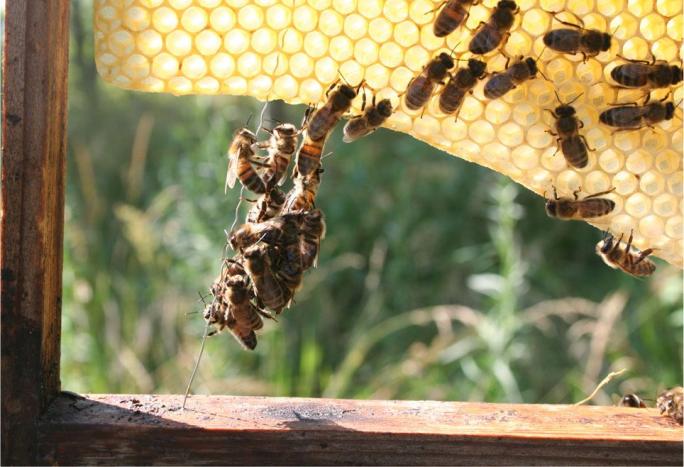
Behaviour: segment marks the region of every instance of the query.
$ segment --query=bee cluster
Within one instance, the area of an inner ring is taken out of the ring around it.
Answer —
[[[443,52],[428,62],[420,73],[410,81],[403,97],[405,107],[413,112],[424,108],[435,92],[439,93],[438,109],[444,114],[458,116],[466,95],[471,94],[478,81],[488,77],[483,90],[484,97],[490,100],[499,99],[520,85],[540,75],[547,79],[538,65],[538,58],[519,56],[512,60],[503,51],[520,8],[513,0],[500,0],[492,11],[488,20],[479,24],[467,47],[472,57],[465,60],[466,65],[451,73],[457,62],[451,54]],[[614,87],[640,89],[646,93],[643,103],[631,102],[616,104],[600,113],[598,122],[614,128],[613,132],[639,130],[673,118],[675,106],[669,91],[661,100],[651,101],[651,91],[670,88],[684,80],[683,68],[654,58],[650,61],[631,60],[624,58],[625,63],[613,68],[610,75],[615,82]],[[611,48],[613,39],[609,33],[585,27],[579,16],[576,24],[558,18],[559,12],[548,12],[557,21],[567,27],[550,30],[543,35],[544,48],[539,56],[548,48],[557,53],[574,55],[581,54],[584,62]],[[558,146],[556,152],[561,151],[568,165],[576,169],[583,169],[589,164],[589,151],[593,151],[580,131],[584,126],[572,104],[581,94],[564,104],[556,91],[556,97],[560,104],[553,110],[543,108],[555,118],[555,129],[545,131],[555,137]],[[650,248],[640,251],[632,246],[633,231],[624,247],[621,234],[617,240],[607,231],[606,236],[596,247],[597,252],[607,265],[635,276],[646,276],[655,272],[655,265],[648,257],[654,250]],[[611,193],[614,188],[578,198],[579,189],[573,193],[573,197],[559,197],[554,186],[554,199],[546,200],[546,211],[549,216],[564,220],[582,220],[598,218],[609,214],[615,209],[615,201],[599,197]],[[445,37],[467,21],[470,7],[479,2],[470,0],[446,0],[441,6],[433,26],[434,36]],[[503,70],[490,73],[486,72],[487,62],[474,57],[488,54],[498,49],[507,59]]]
[[[216,327],[212,334],[227,328],[245,348],[253,350],[257,344],[256,331],[263,327],[263,318],[273,319],[292,303],[295,293],[301,286],[304,272],[316,264],[321,241],[325,235],[324,213],[316,207],[315,202],[323,171],[321,160],[324,146],[335,125],[348,110],[364,82],[355,88],[347,84],[334,83],[326,93],[327,101],[318,109],[308,108],[301,129],[289,123],[281,123],[271,130],[266,129],[271,135],[268,141],[258,142],[256,134],[245,128],[237,130],[228,152],[229,162],[226,180],[226,190],[235,186],[237,180],[247,189],[261,196],[248,213],[246,223],[229,233],[228,243],[235,253],[232,259],[224,259],[220,274],[211,286],[212,302],[206,305],[204,317],[208,324]],[[362,115],[351,118],[344,129],[344,141],[351,141],[370,133],[380,126],[391,113],[391,105],[387,99],[378,103],[374,100]],[[294,155],[295,161],[291,177],[294,185],[286,195],[280,188],[286,178],[287,171]],[[256,154],[259,149],[267,151],[267,157]],[[304,135],[298,149],[299,135]]]
[[[680,386],[665,391],[659,395],[656,401],[656,406],[659,410],[660,414],[671,418],[681,426],[684,422],[684,389]],[[638,408],[647,408],[646,402],[636,394],[626,394],[621,400],[619,405],[623,407]]]

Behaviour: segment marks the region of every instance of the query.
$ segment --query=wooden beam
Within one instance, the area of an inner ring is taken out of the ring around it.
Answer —
[[[682,465],[682,428],[670,419],[659,415],[656,410],[607,407],[495,404],[416,401],[381,401],[213,396],[192,396],[185,411],[181,411],[182,396],[126,395],[97,395],[78,397],[64,395],[54,402],[41,425],[39,441],[40,462],[46,464],[98,464],[289,465],[391,464],[398,465],[533,464]]]
[[[65,0],[10,0],[6,5],[3,67],[2,176],[1,265],[2,389],[2,465],[34,463],[37,421],[40,414],[59,390],[59,355],[65,171],[69,2]]]

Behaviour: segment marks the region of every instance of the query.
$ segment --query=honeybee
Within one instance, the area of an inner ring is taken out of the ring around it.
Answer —
[[[256,135],[246,128],[242,128],[237,131],[231,144],[228,153],[229,162],[224,190],[227,193],[228,188],[233,188],[238,177],[245,188],[256,193],[263,193],[267,190],[262,179],[255,169],[252,164],[259,165],[264,165],[255,158],[254,146],[256,143]]]
[[[510,35],[509,31],[513,26],[515,19],[515,14],[519,13],[519,8],[515,2],[511,0],[500,0],[489,19],[486,23],[481,22],[474,36],[469,44],[469,51],[474,54],[479,55],[485,54],[506,43]]]
[[[327,101],[321,108],[312,112],[306,123],[306,135],[310,141],[320,142],[325,140],[344,113],[348,111],[359,90],[363,84],[363,80],[357,88],[344,84],[333,83],[326,93]],[[337,85],[337,89],[333,90]]]
[[[363,114],[351,118],[346,124],[343,129],[343,141],[349,143],[369,134],[373,132],[383,124],[391,115],[393,111],[392,102],[388,99],[382,99],[376,106],[376,98],[374,94],[371,106],[365,109],[366,97],[364,92],[362,107]]]
[[[466,8],[479,3],[479,0],[447,0],[442,3],[443,7],[437,16],[433,24],[433,32],[436,37],[445,37],[452,32],[467,20],[469,12]]]
[[[633,232],[631,232],[627,243],[624,249],[620,248],[623,235],[622,233],[616,243],[611,233],[597,244],[596,251],[603,260],[605,264],[614,269],[619,269],[628,274],[638,277],[649,276],[655,271],[656,267],[655,263],[647,258],[654,250],[650,248],[642,251],[635,250],[634,252],[630,251],[633,237]]]
[[[302,278],[304,270],[302,262],[299,234],[290,239],[286,237],[278,249],[278,256],[277,267],[274,267],[275,276],[280,282],[284,286],[293,294],[301,286]]]
[[[215,326],[217,328],[209,334],[213,335],[227,327],[227,306],[219,301],[215,301],[212,303],[206,304],[203,316],[209,325]]]
[[[548,216],[564,220],[580,220],[598,217],[606,215],[613,211],[615,207],[615,202],[606,198],[599,198],[599,196],[610,193],[616,189],[614,188],[587,196],[578,201],[578,194],[580,190],[573,192],[574,199],[563,197],[559,198],[555,187],[553,187],[555,200],[549,199],[546,200],[545,209]]]
[[[657,399],[656,404],[661,414],[671,417],[679,424],[682,425],[684,421],[684,389],[681,387],[676,387],[662,393]]]
[[[454,67],[455,64],[453,59],[448,53],[442,52],[428,63],[423,69],[420,75],[413,78],[408,84],[404,99],[407,108],[413,110],[417,110],[424,106],[430,98],[437,84],[442,84],[450,69]]]
[[[524,59],[520,55],[513,64],[509,66],[509,58],[506,63],[506,69],[502,72],[496,72],[486,83],[484,87],[484,95],[489,99],[496,99],[504,95],[526,81],[535,78],[538,71],[536,60],[530,57]]]
[[[303,221],[301,214],[294,214],[288,213],[272,218],[260,223],[254,224],[247,223],[242,225],[229,235],[229,244],[234,250],[242,252],[247,248],[259,242],[263,242],[270,245],[276,245],[284,235],[290,234],[292,232],[298,232]]]
[[[320,245],[320,241],[325,237],[326,225],[322,211],[316,209],[305,214],[301,231],[302,233],[302,239],[301,252],[303,267],[305,270],[317,265],[317,261]]]
[[[251,279],[257,297],[265,306],[279,314],[288,303],[291,295],[289,291],[282,286],[275,276],[271,266],[272,262],[271,258],[272,256],[271,247],[267,244],[263,243],[259,243],[248,248],[244,253],[245,263],[245,267]]]
[[[604,124],[618,128],[616,131],[623,131],[638,130],[642,128],[647,127],[654,129],[654,125],[663,121],[672,119],[674,115],[675,106],[673,102],[656,101],[640,106],[636,103],[630,103],[614,107],[603,111],[599,116],[599,120]]]
[[[272,187],[269,191],[260,197],[256,204],[252,207],[248,213],[246,220],[249,223],[259,223],[277,216],[281,210],[286,198],[285,193],[277,187]]]
[[[257,345],[257,338],[253,329],[240,323],[234,315],[228,314],[226,321],[226,326],[236,338],[243,346],[245,348],[249,350],[254,350]]]
[[[646,408],[646,404],[644,402],[640,397],[635,394],[627,394],[620,401],[619,405],[623,407],[642,408]]]
[[[589,57],[593,57],[604,51],[608,51],[611,47],[612,39],[610,34],[593,29],[586,29],[583,22],[580,18],[576,17],[580,24],[576,24],[560,20],[557,17],[558,12],[550,12],[559,23],[572,27],[572,29],[563,28],[549,31],[543,36],[543,41],[546,46],[558,52],[575,55],[574,54],[581,53],[585,62]]]
[[[315,172],[320,168],[323,149],[325,142],[324,140],[316,141],[312,140],[306,133],[303,143],[297,153],[295,167],[292,175],[296,178],[305,177]]]
[[[576,168],[584,168],[588,163],[588,149],[590,149],[585,137],[579,133],[579,129],[583,128],[584,124],[576,115],[576,110],[571,104],[581,96],[580,94],[568,103],[562,103],[556,92],[556,97],[561,104],[553,111],[546,109],[556,119],[555,126],[556,132],[546,131],[557,138],[558,148],[561,149],[567,163]]]
[[[298,137],[300,132],[295,126],[289,123],[283,123],[270,130],[271,136],[268,141],[257,144],[261,148],[267,149],[268,153],[268,157],[266,163],[269,166],[263,175],[263,181],[267,188],[283,184],[285,180],[285,175],[291,159],[296,150]]]
[[[680,83],[684,78],[684,71],[680,66],[669,65],[666,61],[660,60],[656,60],[654,56],[652,61],[624,59],[630,63],[619,65],[611,70],[611,76],[613,80],[623,87],[630,88],[644,88],[647,90],[664,88]]]
[[[320,175],[324,170],[320,168],[308,175],[295,178],[294,185],[288,194],[282,209],[282,213],[292,213],[312,210],[315,205],[315,199],[320,183]]]
[[[441,91],[439,101],[439,107],[440,111],[446,114],[458,113],[461,106],[467,93],[471,93],[478,80],[482,79],[486,74],[486,63],[472,58],[468,60],[467,67],[458,69]]]

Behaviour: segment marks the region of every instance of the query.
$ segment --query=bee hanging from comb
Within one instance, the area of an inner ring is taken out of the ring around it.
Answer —
[[[239,179],[243,186],[254,193],[262,194],[266,192],[266,187],[261,177],[256,170],[253,165],[266,166],[255,157],[254,145],[256,144],[256,135],[247,128],[240,128],[236,133],[230,146],[228,153],[228,166],[224,191],[227,193],[227,189],[235,187],[235,182]]]
[[[345,83],[341,84],[337,81],[326,91],[327,102],[320,108],[309,113],[311,117],[306,119],[305,129],[307,138],[312,141],[318,142],[326,139],[335,125],[340,119],[350,108],[360,89],[364,85],[364,80],[355,88]]]
[[[547,109],[543,109],[551,114],[555,120],[555,133],[550,130],[546,130],[547,133],[557,137],[558,146],[556,152],[560,149],[568,164],[576,168],[584,168],[588,163],[588,150],[593,150],[589,146],[584,136],[579,133],[579,130],[584,127],[583,123],[576,115],[576,110],[571,104],[577,100],[582,94],[580,94],[567,103],[563,103],[555,91],[556,97],[560,104],[554,111]]]
[[[376,106],[376,96],[373,95],[371,106],[366,109],[366,94],[364,91],[362,103],[362,114],[351,118],[346,124],[343,129],[343,141],[349,143],[354,141],[375,131],[392,115],[393,111],[392,102],[388,99],[382,99]]]
[[[625,248],[621,248],[622,234],[617,240],[610,234],[596,245],[596,251],[603,260],[605,264],[614,269],[619,269],[628,274],[637,277],[649,276],[655,271],[656,265],[648,257],[653,251],[653,249],[647,249],[640,252],[632,247],[633,232],[631,232]]]
[[[297,147],[297,141],[300,131],[293,125],[289,123],[281,123],[271,130],[263,129],[271,134],[268,141],[258,143],[257,146],[268,151],[268,157],[265,163],[268,166],[262,177],[267,188],[283,184],[285,180],[285,176],[291,159],[295,152]]]
[[[591,219],[607,215],[615,209],[615,202],[609,199],[599,197],[610,193],[616,189],[614,188],[587,196],[580,200],[578,197],[579,189],[573,192],[574,199],[563,197],[559,198],[555,187],[553,187],[554,199],[547,199],[545,205],[545,209],[548,216],[562,220],[578,220]]]

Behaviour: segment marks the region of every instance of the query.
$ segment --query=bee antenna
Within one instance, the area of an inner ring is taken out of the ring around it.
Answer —
[[[554,89],[554,93],[558,102],[561,104],[563,104],[563,103],[556,89]]]
[[[537,56],[536,62],[537,60],[538,62],[540,58],[546,49],[547,47],[545,44],[544,46],[540,52]]]
[[[253,116],[253,112],[252,114],[251,112],[245,124],[245,127],[248,127],[251,120]]]
[[[569,105],[573,103],[579,99],[579,98],[585,93],[581,92],[574,98],[565,105]]]
[[[343,75],[339,69],[338,70],[338,74],[343,81],[348,85],[351,86],[350,84]]]
[[[451,50],[449,56],[452,57],[454,53],[456,48],[460,45],[461,41],[458,41]]]
[[[548,79],[548,78],[538,66],[537,70],[546,81],[551,82],[553,82],[552,81]]]

